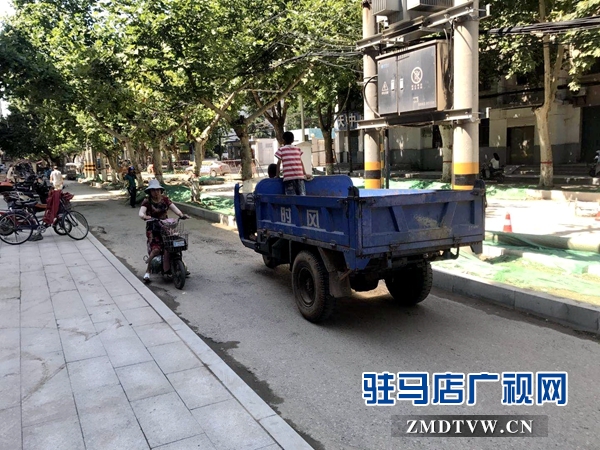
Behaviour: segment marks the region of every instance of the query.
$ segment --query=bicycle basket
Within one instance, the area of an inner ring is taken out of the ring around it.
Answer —
[[[166,220],[160,221],[160,232],[163,243],[164,249],[169,252],[180,251],[187,250],[188,244],[188,234],[184,230],[183,222],[172,221],[168,219]]]
[[[68,211],[72,211],[71,200],[74,196],[74,195],[68,192],[62,191],[61,191],[60,201],[61,201],[61,212]]]

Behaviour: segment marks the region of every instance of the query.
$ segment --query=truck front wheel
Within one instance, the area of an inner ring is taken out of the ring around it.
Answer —
[[[429,295],[432,285],[433,276],[430,262],[425,261],[396,271],[391,275],[385,278],[385,282],[389,292],[396,301],[402,306],[413,306],[423,301]]]
[[[308,251],[301,251],[296,257],[293,264],[292,275],[293,290],[296,303],[298,308],[303,316],[308,320],[312,322],[319,322],[328,318],[332,313],[335,307],[335,298],[329,295],[328,274],[322,261],[314,254]]]

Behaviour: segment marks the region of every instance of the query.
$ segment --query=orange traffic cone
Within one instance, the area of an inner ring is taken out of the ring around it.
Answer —
[[[600,221],[600,210],[599,209],[596,215],[595,218],[596,221]]]
[[[512,229],[511,218],[509,213],[507,213],[505,217],[504,227],[503,228],[503,232],[507,232],[512,233],[513,231]]]

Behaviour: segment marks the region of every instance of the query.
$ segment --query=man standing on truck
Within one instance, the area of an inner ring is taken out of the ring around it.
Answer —
[[[299,195],[306,196],[305,180],[311,180],[313,175],[307,174],[301,158],[302,154],[302,150],[298,147],[291,146],[294,140],[294,133],[287,131],[283,135],[284,146],[280,147],[274,155],[278,158],[276,174],[278,178],[283,165],[283,181],[286,195]]]

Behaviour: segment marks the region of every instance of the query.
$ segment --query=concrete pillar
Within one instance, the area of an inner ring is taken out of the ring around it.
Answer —
[[[380,134],[378,130],[374,129],[367,129],[364,133],[364,170],[365,188],[370,189],[377,189],[381,188],[381,165],[379,141]],[[377,104],[377,83],[374,77],[377,75],[377,65],[376,61],[377,51],[371,47],[364,50],[363,63],[365,90],[364,119],[370,120],[375,118],[375,114],[368,105],[370,105],[375,108]],[[363,1],[363,38],[367,38],[376,34],[377,28],[375,17],[372,12],[370,1]]]
[[[470,190],[474,185],[479,169],[479,119],[477,115],[478,111],[478,45],[479,31],[478,0],[475,0],[473,6],[474,11],[472,16],[465,16],[463,20],[456,22],[453,42],[454,48],[454,109],[463,109],[470,108],[474,116],[472,120],[462,122],[456,125],[454,130],[453,151],[453,165],[452,188],[459,190]],[[454,3],[458,6],[466,1],[465,0],[458,0]]]

